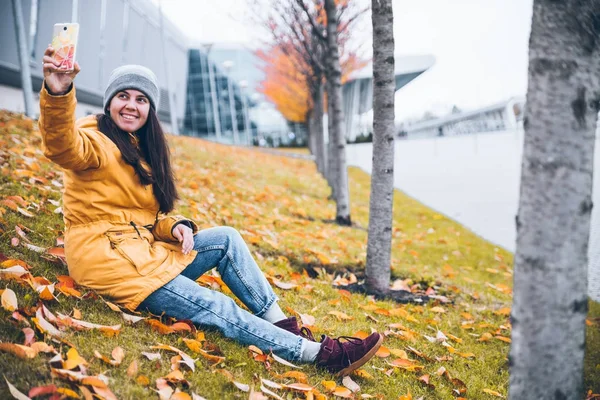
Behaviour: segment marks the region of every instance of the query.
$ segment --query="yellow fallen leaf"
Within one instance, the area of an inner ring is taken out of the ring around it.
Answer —
[[[321,383],[326,391],[330,393],[334,391],[336,389],[337,385],[335,381],[322,381]]]
[[[353,393],[350,389],[343,387],[337,387],[332,393],[334,396],[342,398],[353,398]]]
[[[67,353],[67,360],[63,362],[63,369],[70,370],[74,369],[80,365],[87,365],[87,361],[82,357],[79,355],[78,351],[74,348],[70,348],[68,352]]]
[[[432,307],[431,310],[432,312],[439,313],[446,313],[446,310],[443,308],[439,306],[435,306],[437,307]]]
[[[363,369],[358,369],[353,372],[354,375],[364,379],[371,380],[375,378],[365,370]]]
[[[484,342],[486,342],[492,339],[492,334],[488,333],[490,332],[484,332],[478,340],[477,338],[477,341]]]

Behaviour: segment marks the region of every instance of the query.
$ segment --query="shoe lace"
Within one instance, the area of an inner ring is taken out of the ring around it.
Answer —
[[[341,338],[348,342],[354,345],[363,345],[363,340],[359,338],[355,337],[347,336],[340,336],[340,337],[333,339],[340,347],[342,352],[342,360],[341,358],[342,365],[347,366],[353,363],[348,352],[347,347],[342,345]]]
[[[302,327],[300,330],[301,334],[306,338],[314,342],[316,342],[316,341],[310,329],[306,328],[307,327]]]

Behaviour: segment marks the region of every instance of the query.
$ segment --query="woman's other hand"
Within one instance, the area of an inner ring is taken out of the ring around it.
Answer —
[[[76,75],[79,73],[80,69],[79,64],[75,61],[74,70],[70,72],[65,72],[58,69],[60,63],[56,60],[53,57],[55,50],[49,45],[45,51],[43,59],[43,73],[46,85],[49,90],[50,94],[59,95],[66,93],[70,87]]]
[[[194,242],[192,229],[184,224],[180,223],[181,224],[176,225],[173,231],[173,235],[182,245],[182,250],[183,254],[188,254],[193,248]]]

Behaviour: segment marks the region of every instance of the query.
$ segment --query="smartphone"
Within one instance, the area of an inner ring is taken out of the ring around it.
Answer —
[[[55,50],[53,58],[60,63],[59,69],[60,71],[69,72],[74,70],[79,29],[79,23],[58,23],[54,25],[53,36],[51,45]]]

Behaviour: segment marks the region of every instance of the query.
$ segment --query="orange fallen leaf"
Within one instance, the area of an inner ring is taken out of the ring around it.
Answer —
[[[507,343],[511,343],[511,339],[507,337],[499,335],[495,335],[497,336],[494,336],[494,338],[502,341]]]
[[[340,321],[349,321],[354,320],[354,317],[348,315],[342,312],[336,311],[332,311],[328,312],[329,315],[333,315]]]
[[[498,315],[502,315],[506,316],[510,315],[511,311],[511,308],[509,307],[504,307],[494,312],[494,314]]]
[[[390,351],[387,347],[383,346],[381,346],[375,355],[381,358],[385,358],[390,356],[391,352]]]
[[[353,392],[349,389],[345,387],[336,387],[332,393],[332,395],[337,397],[344,398],[352,398],[354,397]]]
[[[17,344],[9,343],[3,342],[5,343],[0,343],[0,352],[10,353],[22,359],[32,359],[37,355],[37,351],[36,351],[30,347]]]
[[[133,378],[137,375],[138,371],[138,364],[136,360],[133,360],[129,366],[126,372],[127,376],[131,377],[129,378]]]
[[[483,392],[490,395],[502,398],[506,397],[504,396],[498,392],[490,389],[485,388],[481,390],[483,391]]]

